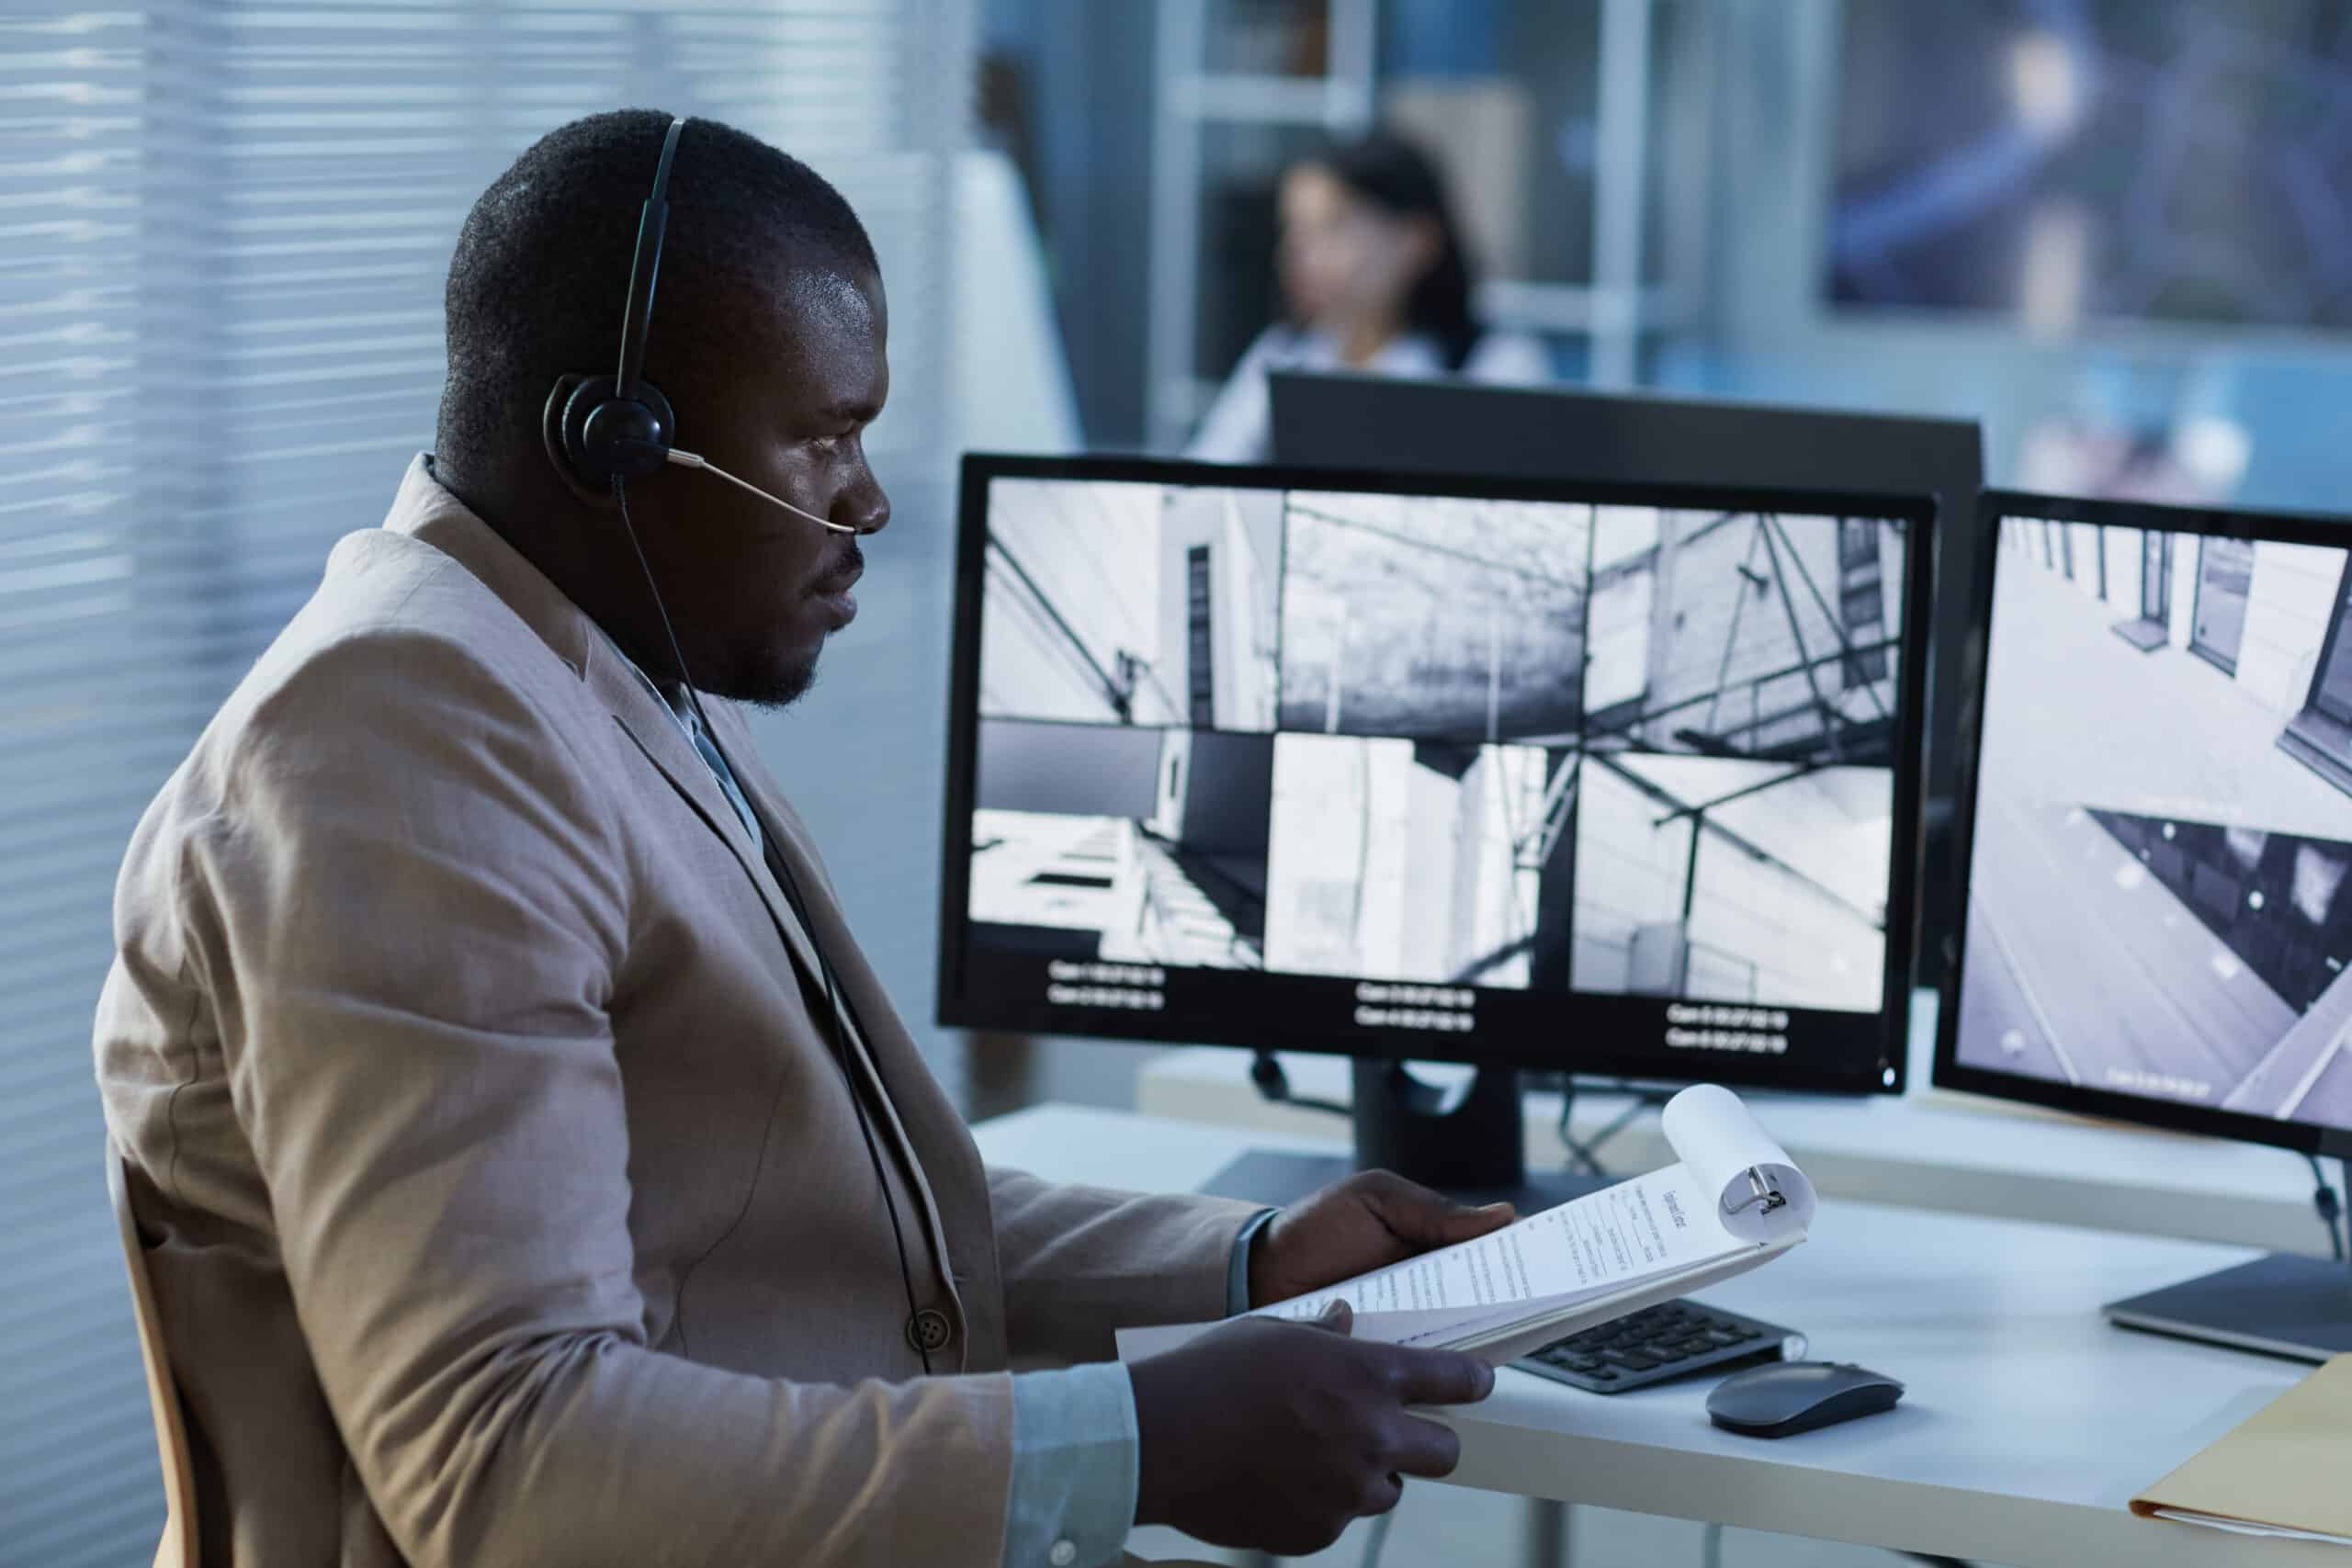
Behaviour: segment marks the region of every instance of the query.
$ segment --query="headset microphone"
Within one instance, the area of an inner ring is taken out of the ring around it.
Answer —
[[[821,527],[834,532],[857,535],[865,531],[855,526],[833,522],[795,505],[717,467],[699,455],[672,448],[665,453],[665,461],[671,465],[705,471]]]

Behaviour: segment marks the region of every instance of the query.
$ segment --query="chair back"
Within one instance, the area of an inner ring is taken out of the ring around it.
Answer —
[[[192,1461],[183,1412],[164,1348],[160,1317],[145,1262],[145,1252],[130,1207],[124,1158],[109,1141],[107,1152],[107,1177],[129,1276],[141,1348],[157,1441],[167,1512],[164,1531],[154,1560],[154,1568],[198,1568],[198,1540]]]

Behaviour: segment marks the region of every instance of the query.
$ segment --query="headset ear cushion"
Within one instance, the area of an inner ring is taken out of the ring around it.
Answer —
[[[599,376],[582,379],[563,403],[560,434],[564,454],[575,476],[592,488],[605,489],[615,478],[640,479],[661,470],[674,442],[674,414],[666,398],[653,385],[639,378],[636,399],[616,397],[617,383],[612,376]]]

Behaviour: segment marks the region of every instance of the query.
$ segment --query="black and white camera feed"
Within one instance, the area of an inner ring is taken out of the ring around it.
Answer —
[[[1280,727],[1287,731],[1474,741],[1570,741],[1578,728],[1589,506],[1379,494],[1294,492],[1288,497],[1283,586]]]
[[[967,908],[974,948],[1067,959],[1096,959],[1227,969],[1261,968],[1266,934],[1268,832],[1273,760],[1272,736],[984,718],[979,728]]]
[[[1875,1013],[1883,999],[1887,892],[1893,836],[1893,773],[1887,768],[1595,750],[1585,757],[1577,787],[1573,985],[1579,991]]]
[[[2352,647],[2346,550],[2016,518],[2001,525],[1956,1051],[1963,1065],[2265,1117],[2352,1128]]]
[[[1728,758],[1843,764],[1892,762],[1898,735],[1898,670],[1905,541],[1900,524],[1867,518],[1600,508],[1593,530],[1589,627],[1583,701],[1591,745]]]
[[[1268,864],[1267,968],[1284,972],[1507,988],[1564,988],[1566,980],[1572,835],[1569,752],[1533,746],[1283,734],[1274,741],[1272,847]]]
[[[1274,728],[1276,688],[1276,597],[1281,567],[1282,495],[1275,491],[998,478],[990,484],[979,682],[981,716],[1261,732]]]

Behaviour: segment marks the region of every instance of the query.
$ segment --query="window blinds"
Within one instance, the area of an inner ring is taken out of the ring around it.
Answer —
[[[944,495],[951,153],[965,141],[973,35],[972,0],[321,0],[306,5],[163,0],[141,7],[0,9],[0,1562],[113,1568],[151,1553],[162,1514],[152,1436],[101,1168],[102,1129],[90,1066],[90,1013],[110,954],[112,879],[136,818],[237,678],[313,587],[334,538],[379,523],[408,457],[430,445],[441,370],[440,289],[450,246],[471,198],[537,134],[579,114],[633,104],[723,118],[801,155],[842,186],[872,231],[890,289],[894,398],[868,442],[878,468]]]

